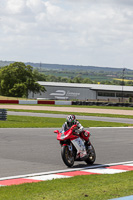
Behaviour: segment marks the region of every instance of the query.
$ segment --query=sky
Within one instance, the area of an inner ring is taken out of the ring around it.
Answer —
[[[93,66],[123,68],[133,69],[133,0],[0,0],[0,60],[43,63]]]

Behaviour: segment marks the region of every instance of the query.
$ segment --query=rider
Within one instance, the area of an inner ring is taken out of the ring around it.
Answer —
[[[80,124],[78,120],[77,121],[75,115],[69,115],[68,117],[67,115],[66,121],[63,125],[62,128],[62,132],[65,132],[70,129],[73,125],[77,125],[77,129],[75,129],[76,135],[77,133],[80,137],[79,138],[79,140],[85,141],[85,143],[83,144],[88,143],[89,145],[89,139],[88,134],[84,131],[84,127]],[[86,156],[86,153],[85,146],[83,145],[84,146],[82,150],[82,155],[81,153],[80,151],[80,156],[82,157]],[[76,140],[75,142],[77,143]],[[85,140],[82,140],[83,139]],[[74,140],[73,141],[74,143]]]
[[[78,120],[77,121],[75,115],[68,115],[66,119],[66,121],[63,125],[62,128],[62,132],[65,132],[70,129],[73,125],[77,125],[77,129],[74,131],[81,136],[80,137],[86,141],[86,143],[90,144],[88,143],[90,143],[89,139],[88,134],[85,130],[84,132],[84,127],[80,124]]]
[[[63,125],[62,127],[62,131],[64,132],[70,129],[73,125],[77,125],[78,130],[77,128],[76,132],[80,134],[82,131],[83,133],[84,127],[79,123],[78,119],[77,121],[75,115],[68,115],[66,119],[66,121]]]

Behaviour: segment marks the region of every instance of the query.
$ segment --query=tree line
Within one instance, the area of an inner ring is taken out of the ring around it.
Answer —
[[[98,81],[93,81],[89,78],[84,78],[79,75],[76,76],[72,78],[63,77],[59,76],[58,77],[53,75],[45,75],[45,73],[41,72],[29,65],[25,65],[24,63],[20,62],[15,62],[3,67],[0,68],[0,95],[6,96],[19,97],[28,97],[28,93],[30,92],[37,93],[45,92],[45,88],[36,82],[38,81],[57,82],[75,83],[98,84]],[[99,82],[99,84],[116,85],[128,85],[133,86],[133,82],[132,81],[124,82],[126,81],[114,80],[110,81],[106,80],[107,81],[103,81]]]
[[[97,80],[92,80],[89,78],[84,78],[80,75],[76,75],[75,77],[73,73],[71,78],[67,77],[58,76],[50,75],[45,75],[45,73],[44,72],[40,72],[36,69],[34,69],[34,73],[37,75],[37,79],[40,81],[55,82],[60,82],[71,83],[75,83],[92,84],[98,84],[115,85],[120,85],[133,86],[133,81],[125,81],[121,79],[121,76],[119,74],[117,78],[118,78],[122,80],[114,80],[116,79],[109,80],[105,80],[99,81],[99,77],[98,76]],[[103,74],[102,75],[103,77]]]

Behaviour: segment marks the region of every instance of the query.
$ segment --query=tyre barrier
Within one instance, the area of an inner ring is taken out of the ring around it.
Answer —
[[[0,120],[5,121],[6,121],[7,117],[7,110],[5,109],[0,109]]]
[[[118,103],[104,102],[96,102],[82,101],[72,101],[72,105],[80,105],[95,106],[113,106],[117,107],[115,106],[120,107],[133,107],[133,103]]]

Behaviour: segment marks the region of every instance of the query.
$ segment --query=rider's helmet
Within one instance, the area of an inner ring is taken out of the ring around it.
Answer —
[[[71,115],[67,116],[67,119],[66,120],[69,127],[70,127],[76,123],[76,119],[75,115]]]

